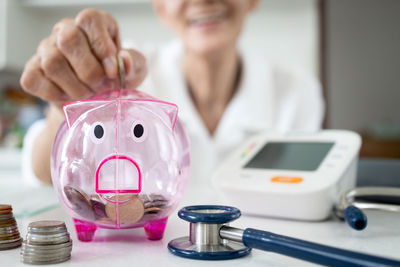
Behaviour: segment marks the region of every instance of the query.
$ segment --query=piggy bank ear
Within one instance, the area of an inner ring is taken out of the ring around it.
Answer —
[[[162,101],[158,101],[155,103],[158,103],[159,107],[163,110],[168,117],[169,118],[169,122],[171,126],[172,131],[174,131],[175,124],[178,116],[178,106],[172,103]]]
[[[69,103],[65,105],[64,105],[63,109],[66,121],[68,128],[70,128],[77,120],[79,118],[86,113],[91,110],[98,109],[103,107],[106,105],[111,103],[111,101],[105,100],[86,100],[84,101],[78,101]]]

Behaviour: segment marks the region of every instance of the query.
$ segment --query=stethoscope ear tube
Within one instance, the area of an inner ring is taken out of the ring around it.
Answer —
[[[243,244],[248,247],[277,253],[315,263],[330,266],[399,266],[400,262],[393,260],[361,253],[341,249],[302,240],[255,229],[249,228],[244,230],[242,240]]]
[[[335,215],[339,218],[346,221],[348,225],[352,228],[356,230],[362,230],[366,228],[367,224],[367,218],[363,211],[364,210],[375,210],[393,212],[400,212],[400,205],[392,203],[380,203],[357,201],[356,200],[357,197],[377,197],[375,196],[385,197],[400,198],[400,188],[388,187],[358,187],[349,190],[343,193],[340,198],[339,203],[335,206],[334,211]]]
[[[259,249],[272,252],[319,264],[333,266],[400,266],[400,261],[385,258],[332,247],[269,232],[250,228],[244,230],[226,225],[226,223],[230,222],[240,216],[240,211],[234,207],[210,205],[199,205],[186,207],[180,210],[178,214],[180,218],[190,222],[189,230],[190,230],[189,236],[178,238],[170,241],[168,245],[170,252],[178,256],[195,259],[210,260],[230,259],[244,256],[250,253],[251,248]],[[349,218],[353,217],[358,218],[357,209],[354,214],[349,210]]]

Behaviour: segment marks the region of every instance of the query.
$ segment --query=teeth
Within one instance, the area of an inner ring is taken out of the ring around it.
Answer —
[[[217,14],[219,15],[214,14],[216,15],[209,15],[193,19],[191,19],[189,23],[198,25],[199,24],[203,24],[215,22],[223,19],[225,17],[221,14]]]

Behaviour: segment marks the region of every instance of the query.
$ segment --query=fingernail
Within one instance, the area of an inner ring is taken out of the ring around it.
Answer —
[[[103,64],[106,74],[108,78],[112,79],[116,78],[117,74],[117,62],[115,57],[108,57],[103,60]]]

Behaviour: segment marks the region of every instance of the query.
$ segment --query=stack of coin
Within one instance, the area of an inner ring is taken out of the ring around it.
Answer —
[[[37,221],[29,224],[26,239],[22,242],[21,259],[22,262],[32,264],[53,264],[69,260],[71,256],[72,245],[72,241],[67,230],[65,223],[60,221]]]
[[[17,226],[17,224],[12,212],[12,208],[11,205],[6,205],[0,204],[0,250],[5,250],[15,248],[20,246],[22,242]]]

